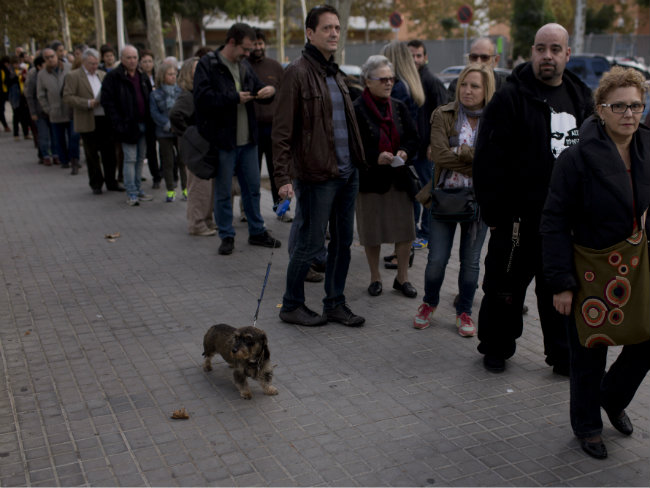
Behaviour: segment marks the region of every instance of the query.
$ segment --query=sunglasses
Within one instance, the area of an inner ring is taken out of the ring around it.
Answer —
[[[390,83],[394,84],[396,80],[396,78],[394,77],[384,77],[378,78],[370,77],[367,79],[375,81],[379,81],[384,84],[388,84]]]
[[[472,54],[474,53],[468,54],[469,61],[475,62],[479,60],[479,59],[483,62],[487,62],[492,58],[496,56],[497,55],[478,54]]]

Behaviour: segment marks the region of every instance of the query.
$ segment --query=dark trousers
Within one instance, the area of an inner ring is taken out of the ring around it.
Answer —
[[[605,374],[608,347],[603,346],[589,349],[580,345],[574,320],[570,317],[566,319],[570,352],[570,411],[571,425],[577,438],[593,437],[601,434],[603,426],[600,407],[616,416],[629,405],[650,368],[650,340],[640,344],[624,346],[615,361]]]
[[[265,123],[258,123],[258,154],[259,168],[261,173],[262,161],[262,157],[265,156],[267,169],[270,181],[273,202],[277,205],[280,201],[278,193],[278,189],[275,183],[273,175],[274,173],[274,168],[272,155],[271,124]]]
[[[157,138],[160,150],[160,158],[167,191],[173,191],[176,185],[174,179],[176,157],[177,149],[177,137],[171,137],[169,138]],[[179,159],[178,164],[181,182],[181,189],[183,190],[187,188],[187,176],[184,162],[183,164]]]
[[[346,302],[344,292],[351,257],[350,248],[353,240],[356,197],[358,193],[359,183],[358,171],[356,167],[350,177],[332,179],[321,182],[310,183],[299,180],[294,180],[294,186],[298,191],[298,204],[302,217],[302,221],[299,227],[295,248],[291,256],[287,271],[286,290],[283,299],[282,310],[289,311],[293,310],[305,303],[304,280],[312,263],[322,254],[328,222],[331,238],[328,246],[325,283],[324,311],[329,311]]]
[[[92,189],[101,189],[105,182],[107,189],[113,189],[117,188],[115,150],[114,142],[111,136],[111,128],[110,123],[105,116],[95,116],[95,130],[92,132],[81,133],[81,137],[83,141],[84,150],[88,172],[89,184]]]
[[[19,137],[19,128],[22,128],[23,136],[27,137],[29,135],[30,119],[30,115],[29,110],[26,99],[22,94],[20,97],[20,102],[19,106],[13,109],[13,133],[14,137]]]
[[[507,272],[512,246],[512,224],[500,226],[491,231],[485,263],[485,274],[483,284],[484,295],[479,313],[478,324],[479,353],[507,359],[514,355],[516,347],[516,339],[521,336],[523,328],[522,310],[527,289],[534,277],[536,283],[535,290],[539,315],[544,339],[544,351],[547,364],[567,366],[569,359],[569,354],[563,317],[552,306],[552,292],[545,281],[542,268],[541,239],[537,224],[523,222],[521,226],[520,243],[516,248],[510,272]]]
[[[430,232],[430,212],[414,199],[413,202],[416,233],[416,237],[428,240]],[[429,161],[426,157],[423,159],[418,159],[413,162],[413,166],[417,173],[420,181],[423,187],[433,178],[433,162]]]
[[[5,93],[0,89],[0,122],[5,129],[9,128],[8,127],[5,114],[5,107],[7,100],[7,94]]]
[[[161,166],[159,162],[158,154],[156,148],[157,139],[155,133],[155,126],[151,124],[147,126],[146,132],[147,154],[147,165],[154,182],[160,182],[162,177],[161,174]]]

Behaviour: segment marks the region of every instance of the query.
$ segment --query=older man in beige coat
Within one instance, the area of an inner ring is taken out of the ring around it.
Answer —
[[[82,53],[82,66],[72,71],[66,75],[63,93],[63,101],[73,109],[74,130],[81,134],[87,163],[89,184],[94,194],[101,194],[104,182],[108,191],[125,191],[118,184],[115,177],[116,164],[113,139],[111,134],[112,130],[108,119],[105,115],[100,100],[101,86],[105,73],[97,69],[99,62],[99,54],[95,49],[89,48]]]

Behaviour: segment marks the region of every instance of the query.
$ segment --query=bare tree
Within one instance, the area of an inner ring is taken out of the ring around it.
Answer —
[[[162,20],[159,0],[145,0],[147,32],[147,39],[149,47],[154,54],[154,59],[161,60],[165,58],[165,53],[162,30]]]
[[[586,23],[586,0],[576,0],[575,18],[574,23],[573,43],[572,50],[574,54],[579,54],[583,52],[584,48],[584,39]]]

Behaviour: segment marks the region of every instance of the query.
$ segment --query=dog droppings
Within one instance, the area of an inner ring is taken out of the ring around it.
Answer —
[[[174,419],[189,419],[189,415],[184,407],[182,408],[174,411],[172,414],[171,418]]]

